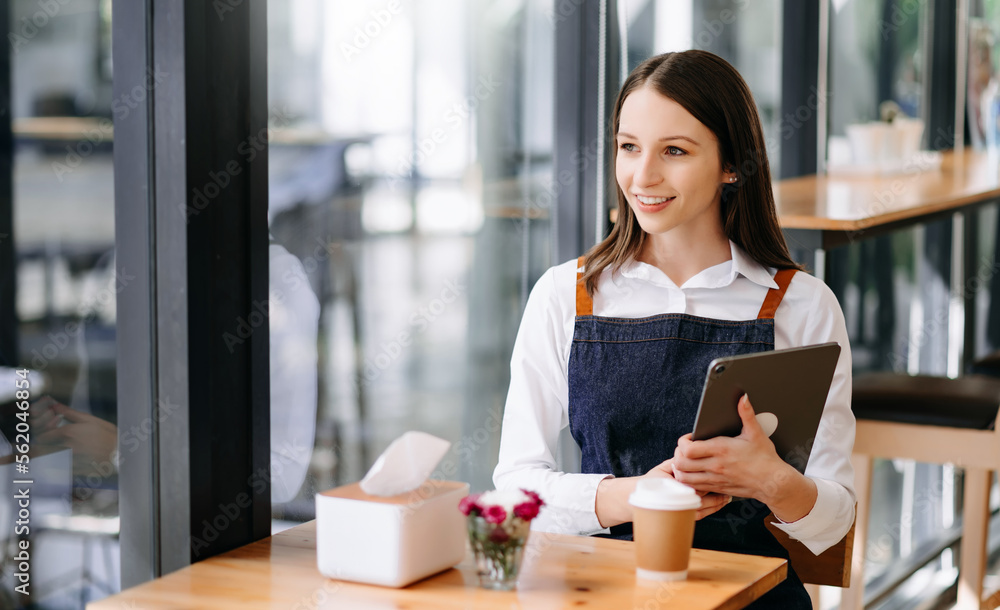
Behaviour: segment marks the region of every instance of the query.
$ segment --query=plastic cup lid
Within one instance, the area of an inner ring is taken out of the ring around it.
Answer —
[[[693,488],[669,478],[645,478],[638,481],[635,490],[629,497],[630,504],[636,507],[652,509],[671,510],[687,510],[699,508],[701,504],[701,498]]]

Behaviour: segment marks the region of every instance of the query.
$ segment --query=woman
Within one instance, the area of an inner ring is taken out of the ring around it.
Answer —
[[[798,269],[789,256],[777,221],[762,131],[750,90],[734,68],[717,56],[700,50],[656,56],[642,63],[626,78],[612,115],[619,218],[608,238],[580,259],[551,268],[532,289],[515,345],[495,485],[500,489],[521,487],[538,491],[549,507],[535,522],[538,529],[631,539],[631,509],[627,500],[639,477],[675,477],[703,495],[695,536],[695,547],[780,556],[788,556],[764,526],[764,517],[773,510],[779,527],[818,554],[843,538],[854,519],[853,472],[849,458],[854,436],[854,419],[850,409],[851,367],[848,339],[841,310],[829,287]],[[805,476],[780,459],[756,421],[747,396],[738,407],[744,426],[740,437],[693,441],[689,438],[709,361],[720,356],[838,341],[843,348]],[[801,583],[790,570],[788,581],[760,600],[761,607],[811,607]],[[561,472],[557,460],[559,431],[568,426],[582,453],[581,473]]]

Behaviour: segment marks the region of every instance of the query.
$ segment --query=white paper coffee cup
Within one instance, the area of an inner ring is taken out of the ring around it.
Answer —
[[[633,537],[636,550],[637,578],[665,581],[686,579],[689,559],[693,538],[696,509],[701,506],[701,499],[693,488],[668,478],[638,480],[635,491],[628,497],[633,509]]]

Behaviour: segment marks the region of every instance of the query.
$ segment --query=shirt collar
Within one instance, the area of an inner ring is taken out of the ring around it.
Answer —
[[[773,274],[771,270],[757,262],[748,255],[738,246],[734,242],[730,241],[732,257],[732,266],[730,282],[735,279],[737,274],[741,274],[748,279],[755,283],[767,288],[779,288],[773,278]]]
[[[778,288],[770,269],[763,266],[754,260],[730,239],[731,255],[731,260],[704,270],[692,278],[685,284],[684,288],[717,288],[731,285],[738,275],[742,275],[753,282],[767,288]],[[623,265],[620,272],[623,277],[649,281],[656,284],[674,285],[662,272],[652,266],[632,259]]]

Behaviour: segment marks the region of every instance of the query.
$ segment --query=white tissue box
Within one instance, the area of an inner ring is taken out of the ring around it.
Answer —
[[[317,554],[319,572],[330,578],[394,587],[402,587],[462,562],[466,552],[466,518],[458,509],[459,501],[469,493],[469,485],[465,482],[430,480],[416,490],[389,497],[373,496],[362,491],[358,482],[316,494]]]

